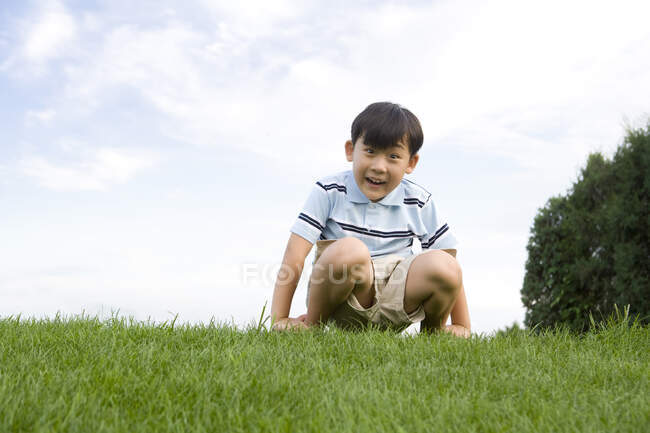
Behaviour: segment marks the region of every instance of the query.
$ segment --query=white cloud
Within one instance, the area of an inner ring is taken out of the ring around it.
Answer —
[[[46,109],[44,110],[28,110],[25,115],[25,122],[27,125],[44,124],[50,124],[56,113],[53,109]]]
[[[209,0],[202,0],[201,4],[205,7],[206,12],[211,13],[214,19],[222,23],[229,22],[237,29],[238,36],[247,39],[254,39],[278,31],[280,27],[278,24],[303,17],[305,13],[310,7],[310,2],[293,0],[278,0],[271,2],[260,0],[251,0],[244,2],[233,2],[229,1],[217,2]]]
[[[645,73],[639,72],[633,83],[612,85],[624,69],[638,70],[627,58],[615,58],[625,47],[648,36],[629,2],[612,11],[604,5],[549,3],[532,10],[507,1],[463,9],[451,2],[416,8],[389,4],[371,8],[353,7],[344,15],[287,2],[284,7],[273,8],[204,4],[216,31],[204,31],[178,19],[154,28],[122,27],[107,29],[101,48],[68,71],[68,95],[83,104],[91,100],[100,105],[118,88],[128,88],[169,119],[164,132],[185,142],[222,147],[234,146],[280,161],[309,162],[315,150],[337,145],[346,138],[352,117],[370,101],[388,99],[405,104],[422,118],[428,139],[439,140],[456,136],[458,144],[473,152],[510,156],[526,166],[547,167],[557,152],[571,152],[571,167],[606,136],[613,143],[620,134],[620,114],[632,96],[627,89],[622,96],[621,86],[641,86]],[[613,119],[610,124],[585,121],[582,101],[593,101],[590,116]],[[317,34],[302,23],[311,20],[322,11],[322,32]],[[555,136],[529,135],[530,129],[554,128]],[[580,16],[585,8],[591,12],[576,28],[574,16]],[[332,168],[341,158],[339,154],[326,161]],[[260,145],[271,137],[274,142],[273,150]],[[357,19],[362,12],[370,26],[360,25]],[[613,28],[605,35],[602,28]]]
[[[46,188],[59,191],[90,190],[107,190],[111,185],[125,183],[140,172],[156,163],[156,158],[152,154],[108,147],[84,150],[81,156],[72,162],[53,162],[41,156],[33,156],[22,159],[20,166],[23,173],[35,179],[38,184]],[[68,146],[68,152],[73,149]]]
[[[33,24],[29,23],[29,29],[23,45],[23,55],[28,61],[37,62],[42,62],[60,56],[63,52],[67,44],[74,40],[77,32],[75,20],[71,15],[67,13],[63,5],[58,2],[49,2],[45,9]]]

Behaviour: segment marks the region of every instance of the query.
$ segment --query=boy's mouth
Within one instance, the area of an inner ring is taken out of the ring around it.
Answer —
[[[366,177],[366,180],[372,185],[377,185],[377,186],[385,183],[385,181],[377,181],[370,178]]]

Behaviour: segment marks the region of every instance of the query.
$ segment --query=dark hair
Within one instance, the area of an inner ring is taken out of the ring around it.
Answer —
[[[420,123],[416,116],[408,110],[400,105],[388,102],[377,102],[366,107],[353,121],[351,129],[351,136],[353,145],[361,135],[365,143],[377,149],[386,149],[395,145],[401,140],[406,140],[409,148],[410,156],[416,155],[423,143],[423,134]]]

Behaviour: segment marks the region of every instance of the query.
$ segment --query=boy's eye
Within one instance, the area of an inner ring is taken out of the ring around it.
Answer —
[[[390,156],[392,157],[390,158],[397,159],[399,158],[399,155],[394,154]]]
[[[371,153],[375,152],[372,150],[374,149],[369,148],[368,149],[367,147],[366,152]]]

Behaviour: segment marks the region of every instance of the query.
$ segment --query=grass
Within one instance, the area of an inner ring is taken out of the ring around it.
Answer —
[[[624,319],[595,324],[590,332],[579,337],[561,329],[536,333],[518,330],[464,340],[447,335],[399,335],[374,329],[356,334],[336,329],[281,333],[268,332],[263,322],[243,330],[221,324],[197,325],[155,324],[117,318],[102,321],[92,317],[56,318],[47,320],[0,318],[0,432],[214,432],[308,431],[319,432],[432,432],[646,432],[650,426],[649,377],[650,329]]]

